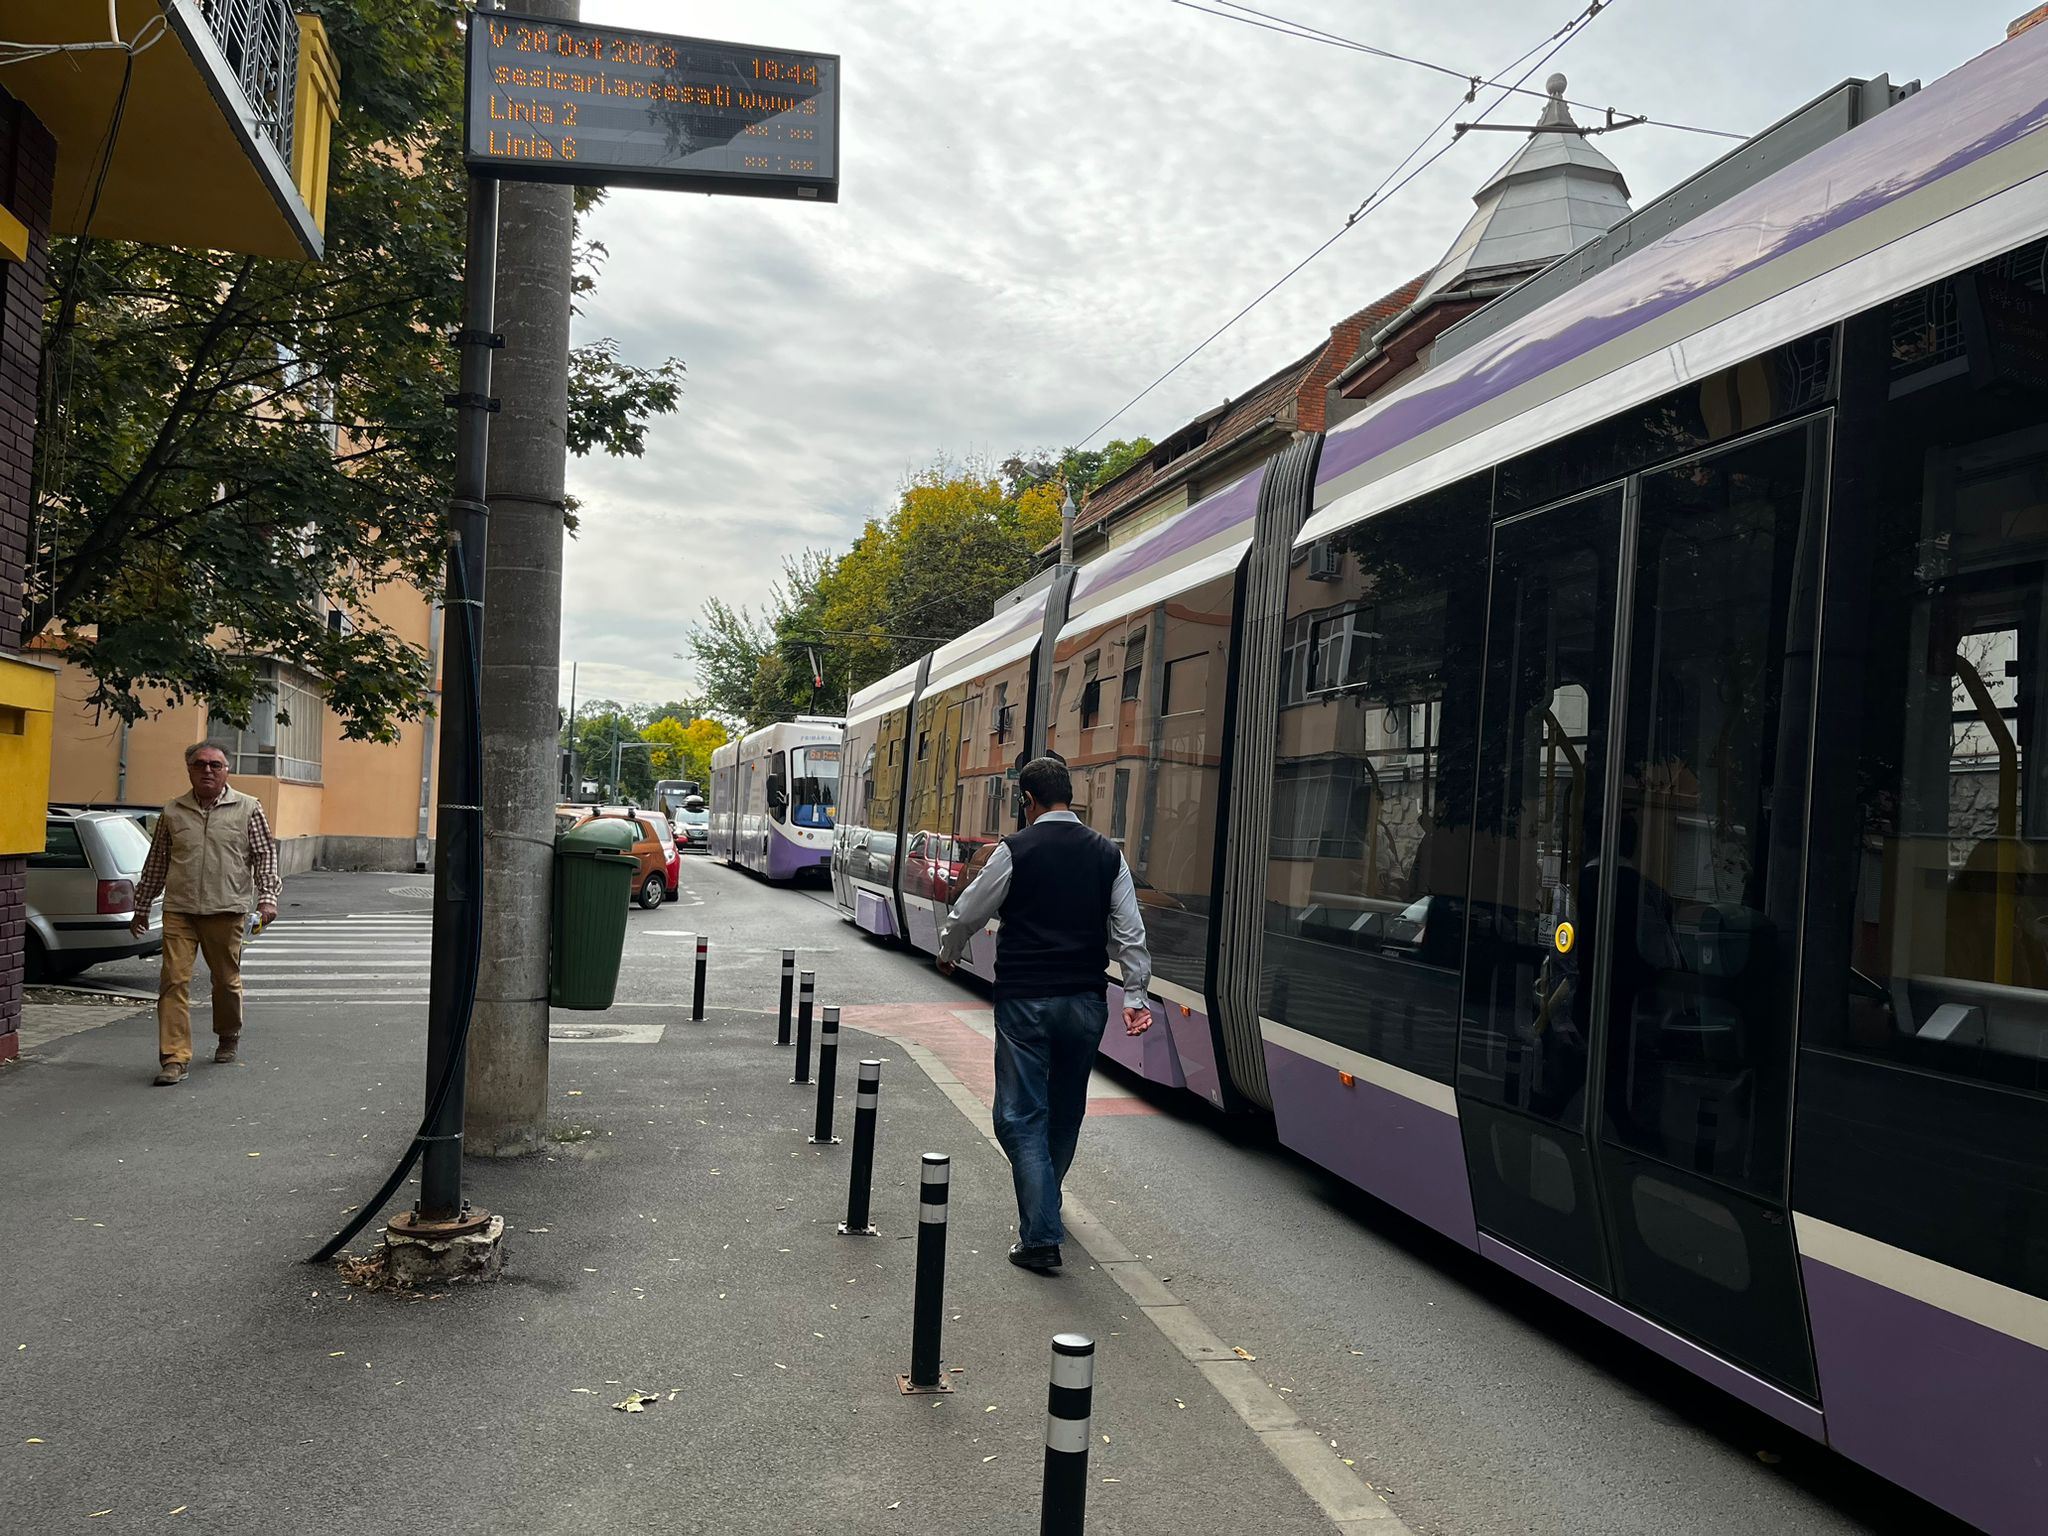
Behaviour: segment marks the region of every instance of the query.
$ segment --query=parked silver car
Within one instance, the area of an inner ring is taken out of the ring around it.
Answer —
[[[27,858],[26,914],[27,975],[30,980],[59,981],[98,962],[160,952],[163,938],[161,900],[153,904],[147,932],[139,939],[130,932],[134,914],[134,889],[147,858],[150,840],[131,816],[122,812],[52,808],[47,817],[45,850]]]

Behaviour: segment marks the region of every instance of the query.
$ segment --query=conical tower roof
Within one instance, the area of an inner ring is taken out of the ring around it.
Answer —
[[[1483,184],[1474,197],[1476,210],[1425,286],[1423,300],[1492,277],[1531,273],[1607,231],[1631,212],[1627,183],[1620,170],[1579,132],[1563,97],[1568,81],[1555,73],[1545,82],[1548,98],[1527,142]]]

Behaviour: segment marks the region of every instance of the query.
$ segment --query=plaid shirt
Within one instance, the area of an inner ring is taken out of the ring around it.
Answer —
[[[281,897],[281,880],[278,872],[277,847],[262,806],[259,802],[252,805],[248,830],[249,862],[258,903],[276,905]],[[135,910],[145,913],[165,888],[171,853],[171,843],[167,821],[160,818],[154,830],[149,853],[136,885]]]

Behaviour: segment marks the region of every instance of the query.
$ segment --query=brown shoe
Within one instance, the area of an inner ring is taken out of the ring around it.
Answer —
[[[185,1063],[173,1062],[163,1065],[153,1081],[153,1085],[164,1086],[175,1085],[183,1082],[187,1075],[188,1069]]]
[[[238,1037],[226,1037],[219,1039],[213,1060],[217,1064],[227,1064],[236,1061],[238,1053]]]

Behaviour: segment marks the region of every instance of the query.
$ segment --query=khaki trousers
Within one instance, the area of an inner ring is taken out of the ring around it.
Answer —
[[[239,965],[247,917],[239,913],[195,915],[165,912],[158,1014],[160,1065],[187,1064],[192,1060],[189,991],[196,954],[203,952],[211,976],[214,1032],[223,1042],[238,1038],[243,1024],[243,985]]]

